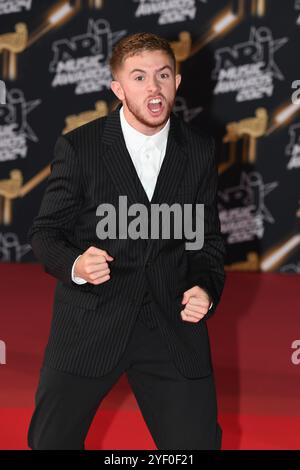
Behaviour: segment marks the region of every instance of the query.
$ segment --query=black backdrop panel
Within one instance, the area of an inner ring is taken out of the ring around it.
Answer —
[[[35,260],[25,235],[37,213],[45,187],[54,145],[58,135],[85,121],[107,113],[114,107],[115,99],[109,87],[110,75],[108,60],[114,43],[125,35],[140,31],[150,31],[166,37],[174,47],[179,70],[183,77],[174,111],[193,126],[212,132],[217,138],[220,181],[218,200],[223,233],[227,243],[227,269],[300,272],[300,137],[300,103],[292,99],[294,81],[300,80],[298,53],[300,41],[300,2],[296,0],[275,1],[265,0],[226,1],[222,0],[91,0],[84,1],[0,0],[0,77],[7,85],[7,103],[0,106],[0,261],[26,262]]]

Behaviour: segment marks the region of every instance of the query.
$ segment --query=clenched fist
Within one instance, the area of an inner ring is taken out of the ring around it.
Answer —
[[[181,318],[185,321],[196,323],[200,321],[205,316],[212,306],[212,302],[210,297],[206,291],[198,286],[193,286],[192,288],[184,292],[183,298],[181,303],[186,306],[181,312]]]
[[[110,269],[108,265],[108,261],[112,261],[114,258],[111,256],[104,250],[91,246],[79,257],[75,264],[74,271],[74,276],[82,278],[91,284],[98,285],[107,281],[110,279]]]

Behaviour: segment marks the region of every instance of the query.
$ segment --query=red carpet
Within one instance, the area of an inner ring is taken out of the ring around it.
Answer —
[[[220,422],[223,429],[223,449],[300,449],[299,431],[300,427],[300,365],[291,361],[293,341],[300,340],[300,317],[299,300],[300,278],[295,275],[240,273],[228,273],[227,283],[221,305],[216,315],[208,321],[210,332],[218,396]],[[27,449],[26,434],[34,403],[34,394],[38,379],[39,368],[49,329],[55,280],[45,274],[40,265],[0,264],[1,302],[0,339],[6,343],[6,364],[0,366],[0,449]],[[148,431],[124,375],[101,405],[89,433],[86,444],[88,449],[144,449],[151,450],[156,448]]]

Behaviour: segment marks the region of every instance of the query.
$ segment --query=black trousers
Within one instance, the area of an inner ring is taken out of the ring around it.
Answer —
[[[28,431],[28,445],[32,450],[84,449],[84,442],[93,419],[102,401],[123,373],[127,374],[128,380],[147,426],[158,449],[171,450],[221,449],[222,430],[217,421],[217,406],[215,386],[213,374],[204,378],[190,379],[181,375],[172,362],[168,349],[158,328],[151,323],[147,324],[144,320],[147,316],[150,304],[146,303],[142,307],[126,349],[116,368],[106,375],[98,378],[89,378],[77,376],[45,367],[41,369],[39,382],[35,397],[35,408]]]

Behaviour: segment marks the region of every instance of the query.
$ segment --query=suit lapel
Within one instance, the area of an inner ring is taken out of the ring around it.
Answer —
[[[127,202],[128,206],[135,203],[142,203],[147,207],[150,219],[151,204],[158,204],[165,203],[170,206],[174,203],[177,190],[179,185],[182,180],[187,160],[183,145],[184,141],[182,135],[178,118],[172,113],[170,117],[170,128],[167,143],[166,152],[157,180],[153,196],[150,202],[136,171],[136,170],[126,146],[121,127],[119,113],[120,105],[117,109],[107,116],[104,132],[102,137],[103,153],[103,160],[115,186],[119,195],[127,195]],[[153,251],[153,249],[159,249],[160,240],[154,239],[144,240],[146,252],[145,257],[145,263]]]
[[[133,203],[140,202],[141,194],[141,188],[139,188],[139,184],[142,186],[140,182],[133,163],[126,146],[121,127],[118,109],[109,114],[106,121],[104,132],[102,138],[102,155],[104,163],[118,192],[119,195],[127,195],[128,199],[128,205]]]

